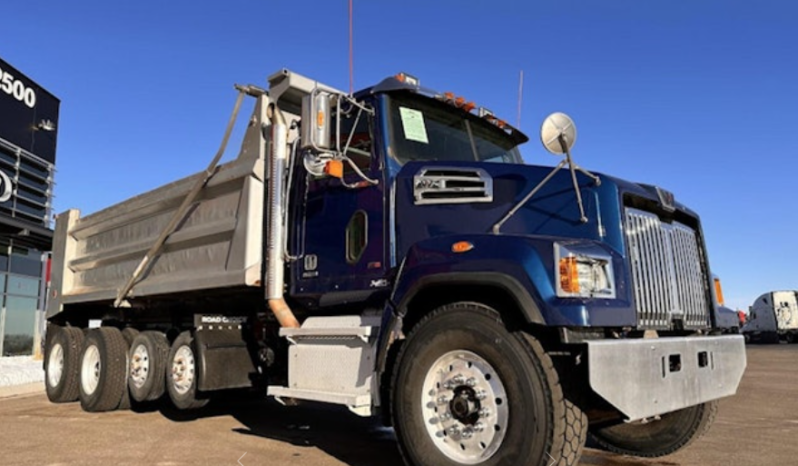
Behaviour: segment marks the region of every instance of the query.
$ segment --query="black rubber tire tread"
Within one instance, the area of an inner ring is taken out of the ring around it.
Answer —
[[[129,351],[130,346],[135,338],[140,332],[136,329],[131,327],[127,327],[121,331],[127,345]],[[118,407],[119,410],[127,410],[131,408],[131,400],[129,390],[125,389],[122,399]],[[129,363],[130,361],[128,356],[126,374],[126,378],[130,377],[129,376]],[[127,380],[126,383],[127,386]]]
[[[45,346],[44,366],[45,370],[45,386],[48,399],[54,403],[64,403],[77,401],[79,397],[79,363],[83,340],[83,334],[80,329],[69,327],[62,327],[52,323],[48,325]],[[50,387],[46,372],[52,347],[56,343],[60,344],[64,352],[64,365],[61,379],[56,387]]]
[[[496,337],[484,343],[497,347],[502,344],[502,360],[491,360],[487,354],[482,354],[502,376],[509,398],[514,391],[518,398],[510,402],[528,409],[511,410],[508,422],[512,425],[500,448],[493,456],[478,464],[491,465],[573,466],[577,464],[586,438],[587,419],[579,408],[565,400],[553,362],[536,339],[521,332],[508,333],[497,312],[488,306],[473,302],[460,302],[440,307],[422,318],[411,331],[401,349],[392,375],[391,412],[401,454],[408,465],[449,466],[458,464],[441,453],[429,441],[427,432],[418,432],[420,423],[413,416],[415,394],[412,387],[421,376],[412,371],[423,371],[421,357],[432,359],[425,355],[431,342],[456,347],[469,338]],[[535,417],[536,408],[542,414]],[[439,354],[451,349],[443,348]]]
[[[118,408],[121,402],[127,386],[126,382],[127,374],[127,344],[120,330],[113,327],[100,327],[89,331],[85,338],[80,358],[81,362],[88,348],[95,344],[99,351],[101,361],[98,388],[91,394],[85,393],[80,383],[80,395],[81,407],[88,412],[101,412],[114,410]],[[79,363],[79,368],[83,364]]]
[[[127,327],[122,330],[122,334],[124,338],[128,345],[129,346],[131,345],[136,336],[140,333],[137,329],[131,327]]]
[[[620,424],[602,428],[590,430],[590,436],[599,446],[608,451],[631,456],[653,458],[669,455],[687,447],[706,433],[715,421],[718,410],[718,400],[708,402],[663,415],[661,419],[645,424]]]
[[[520,333],[529,346],[530,350],[540,360],[553,396],[559,396],[559,400],[554,400],[554,411],[555,424],[564,426],[564,430],[561,435],[554,437],[554,441],[551,449],[553,457],[559,459],[555,462],[545,463],[552,466],[578,466],[588,435],[588,417],[578,405],[566,397],[560,383],[560,379],[553,362],[537,339],[525,333]]]
[[[159,331],[143,331],[133,341],[130,347],[128,359],[132,361],[134,348],[141,344],[146,345],[149,355],[149,359],[150,369],[148,375],[148,379],[142,387],[136,388],[129,380],[129,390],[132,398],[138,402],[154,401],[160,399],[163,395],[166,389],[165,383],[166,371],[166,363],[169,357],[170,351],[170,346],[165,334]]]
[[[164,373],[166,378],[165,383],[167,391],[172,402],[175,407],[181,410],[189,410],[201,408],[207,404],[209,400],[206,398],[200,398],[197,389],[197,380],[198,376],[197,365],[197,353],[193,337],[190,331],[184,331],[173,341],[166,361]],[[183,345],[187,345],[191,348],[195,358],[195,375],[192,387],[184,394],[178,393],[174,386],[171,372],[172,362],[178,349]]]

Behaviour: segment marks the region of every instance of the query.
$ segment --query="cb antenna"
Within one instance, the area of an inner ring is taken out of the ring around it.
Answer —
[[[520,129],[521,116],[522,108],[523,83],[523,70],[520,70],[519,79],[518,95],[517,110],[517,118],[515,127]]]
[[[349,8],[349,74],[349,91],[350,95],[353,95],[354,86],[353,67],[353,0],[349,0],[348,4]]]

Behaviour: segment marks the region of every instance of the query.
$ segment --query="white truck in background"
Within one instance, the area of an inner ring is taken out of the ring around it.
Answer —
[[[747,342],[778,343],[783,340],[789,343],[798,343],[798,291],[792,291],[775,291],[762,294],[754,303],[749,310],[749,318],[742,330]]]

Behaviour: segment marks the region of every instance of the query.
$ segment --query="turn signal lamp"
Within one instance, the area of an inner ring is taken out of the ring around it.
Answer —
[[[344,171],[343,162],[340,160],[331,160],[326,163],[324,170],[324,173],[332,177],[339,178],[339,179],[343,178]]]
[[[586,247],[579,245],[569,245],[555,244],[555,260],[557,264],[556,284],[558,297],[573,297],[615,299],[615,290],[611,257],[593,247]]]
[[[466,241],[460,241],[452,244],[452,252],[457,253],[462,253],[467,252],[473,249],[474,245],[470,242]]]
[[[714,277],[714,284],[717,303],[718,305],[723,306],[725,302],[724,298],[720,279],[716,277],[715,279]]]
[[[578,294],[580,291],[578,266],[576,257],[564,257],[559,260],[560,282],[560,286],[561,290],[567,293]]]

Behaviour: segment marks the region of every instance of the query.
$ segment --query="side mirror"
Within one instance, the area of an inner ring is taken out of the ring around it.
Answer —
[[[302,99],[301,120],[301,148],[306,149],[310,148],[316,151],[322,151],[331,150],[331,105],[333,98],[333,94],[317,89]]]

